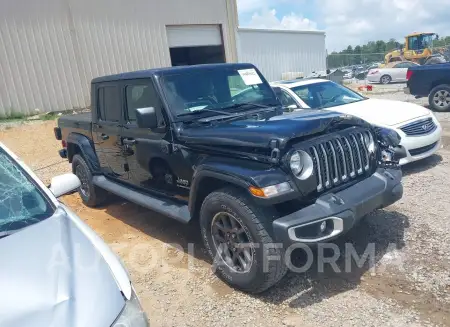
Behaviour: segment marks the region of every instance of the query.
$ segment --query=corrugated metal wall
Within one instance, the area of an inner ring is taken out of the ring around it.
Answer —
[[[93,77],[127,71],[157,67],[170,66],[170,56],[166,34],[166,25],[203,24],[222,24],[222,28],[227,61],[236,61],[235,29],[237,28],[235,0],[191,0],[187,1],[173,0],[50,0],[0,0],[0,116],[8,116],[14,113],[33,114],[35,108],[45,111],[56,111],[89,106],[89,82]]]
[[[325,33],[317,31],[300,31],[278,30],[264,30],[241,28],[238,31],[238,56],[239,62],[249,62],[255,64],[270,82],[282,79],[282,73],[289,72],[302,72],[306,75],[314,71],[326,70],[326,58]]]

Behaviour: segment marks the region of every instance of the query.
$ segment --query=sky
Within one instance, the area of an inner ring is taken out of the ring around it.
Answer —
[[[322,30],[326,32],[327,51],[341,51],[349,45],[363,44],[373,40],[383,40],[387,41],[392,38],[403,42],[405,35],[414,32],[434,32],[442,36],[450,36],[450,0],[237,0],[239,17],[240,27],[271,28],[311,30]]]

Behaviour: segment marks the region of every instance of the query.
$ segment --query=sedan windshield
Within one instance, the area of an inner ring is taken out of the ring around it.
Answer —
[[[0,235],[5,236],[9,232],[13,232],[41,221],[49,217],[53,214],[54,210],[49,201],[22,168],[4,151],[0,147]]]
[[[194,116],[204,116],[198,114],[218,115],[222,112],[226,115],[229,111],[238,112],[258,108],[262,108],[279,105],[274,93],[270,86],[258,72],[254,68],[244,69],[238,69],[227,67],[221,67],[212,69],[199,69],[194,71],[164,76],[163,81],[163,86],[170,109],[175,116],[191,119]]]
[[[328,108],[365,100],[366,98],[351,90],[345,87],[330,81],[331,82],[320,82],[307,85],[304,85],[291,88],[292,91],[304,102],[311,108],[315,109]]]

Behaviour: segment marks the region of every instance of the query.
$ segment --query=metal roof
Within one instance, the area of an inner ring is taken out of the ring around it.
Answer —
[[[242,69],[255,68],[254,65],[247,63],[223,63],[219,64],[208,64],[198,65],[184,66],[168,67],[151,69],[120,73],[120,74],[111,75],[94,78],[92,81],[92,84],[97,83],[124,80],[135,79],[139,79],[150,78],[155,75],[164,75],[181,73],[204,70],[210,70],[220,68],[228,67],[231,69]]]

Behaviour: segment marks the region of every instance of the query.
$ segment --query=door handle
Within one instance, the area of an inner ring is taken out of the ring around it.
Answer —
[[[103,133],[101,135],[102,140],[108,140],[109,138],[109,136]]]
[[[121,141],[123,141],[123,144],[128,145],[132,145],[136,144],[136,140],[131,138],[125,138]]]

